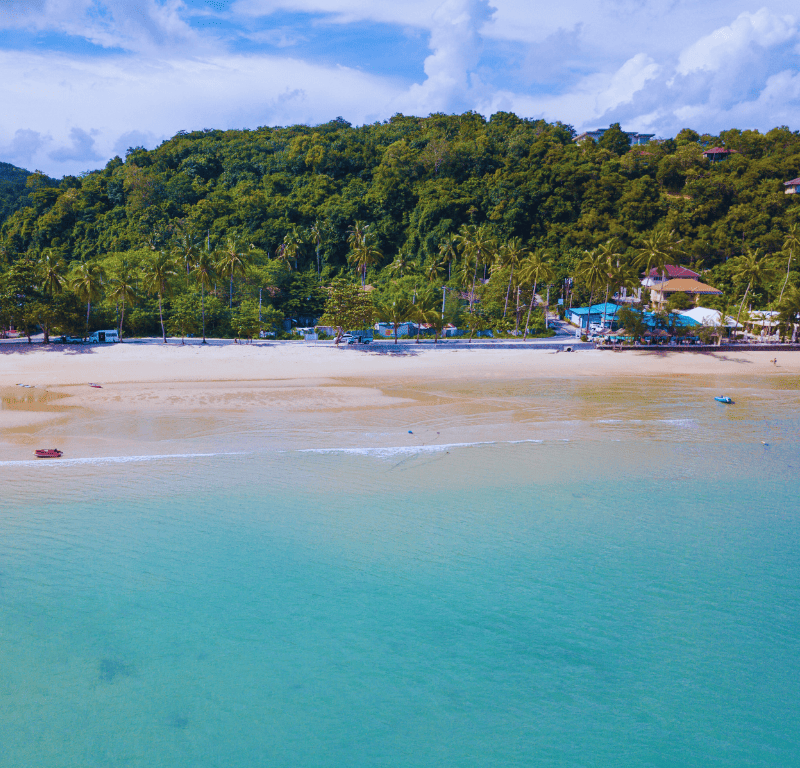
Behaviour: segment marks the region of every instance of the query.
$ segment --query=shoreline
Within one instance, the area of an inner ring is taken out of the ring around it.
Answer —
[[[71,351],[37,346],[20,353],[0,353],[0,460],[25,459],[35,447],[66,447],[71,458],[238,450],[400,446],[417,443],[462,443],[500,440],[553,439],[607,436],[623,423],[658,438],[664,419],[682,417],[681,410],[713,399],[713,395],[768,390],[788,399],[785,408],[799,409],[800,352],[776,353],[715,351],[697,355],[673,354],[671,349],[633,350],[628,355],[609,355],[599,350],[582,350],[580,355],[543,350],[407,348],[395,354],[352,348],[266,344],[220,346],[124,344]],[[738,419],[746,413],[744,404],[724,417]]]

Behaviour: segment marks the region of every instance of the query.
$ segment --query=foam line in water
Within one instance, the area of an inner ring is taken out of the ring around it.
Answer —
[[[72,458],[65,458],[46,460],[40,459],[22,460],[0,461],[0,467],[7,466],[36,466],[41,467],[87,465],[94,465],[143,462],[162,460],[228,456],[249,455],[248,452],[220,452],[218,453],[197,453],[154,455],[96,457]]]
[[[365,455],[381,457],[388,457],[400,455],[409,455],[425,453],[433,453],[447,451],[458,448],[467,448],[497,445],[534,444],[542,443],[544,440],[530,439],[511,441],[483,441],[459,443],[423,445],[383,447],[321,448],[298,449],[299,453],[336,454]]]

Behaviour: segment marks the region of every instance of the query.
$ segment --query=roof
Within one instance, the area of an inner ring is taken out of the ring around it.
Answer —
[[[696,279],[700,277],[699,273],[697,273],[685,267],[667,264],[664,268],[663,272],[665,272],[668,278],[691,278]],[[654,267],[647,273],[649,277],[661,277],[662,271],[655,267]]]
[[[590,307],[571,308],[569,311],[574,314],[580,315],[593,314],[599,314],[614,315],[620,308],[618,305],[608,302],[609,303],[593,305]]]
[[[686,310],[679,313],[683,318],[689,318],[702,325],[709,326],[716,326],[720,325],[720,313],[718,310],[701,307],[697,307],[690,310]],[[733,327],[737,324],[734,318],[727,316],[725,324],[729,327]]]
[[[786,182],[784,182],[784,186],[799,186],[800,184],[800,178],[797,178]]]
[[[703,151],[702,155],[713,154],[728,154],[737,153],[736,150],[732,150],[724,148],[718,147],[714,147],[707,150]]]
[[[666,293],[670,293],[685,292],[691,294],[699,294],[722,295],[722,291],[713,287],[703,283],[698,280],[682,278],[668,280],[658,291]]]

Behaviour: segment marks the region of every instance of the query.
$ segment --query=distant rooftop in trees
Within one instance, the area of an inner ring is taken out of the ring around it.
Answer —
[[[729,155],[737,153],[736,150],[731,150],[719,147],[713,147],[713,148],[706,150],[701,154],[711,162],[719,162],[725,160]]]
[[[644,134],[636,132],[628,132],[624,132],[627,136],[631,146],[642,145],[647,144],[650,140],[654,138],[655,134]],[[579,143],[589,140],[596,142],[605,134],[608,129],[604,128],[582,133],[572,140]]]
[[[797,178],[783,183],[786,188],[784,193],[788,194],[796,194],[800,193],[798,189],[800,186],[800,178]]]

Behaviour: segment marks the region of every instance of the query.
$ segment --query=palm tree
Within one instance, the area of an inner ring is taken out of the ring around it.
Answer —
[[[291,231],[284,236],[282,258],[288,263],[289,260],[294,260],[296,270],[298,267],[298,255],[304,242],[297,228],[293,227]]]
[[[767,259],[761,257],[760,249],[753,250],[747,246],[745,254],[737,258],[732,265],[734,278],[743,283],[747,281],[747,286],[738,311],[736,321],[738,328],[741,312],[749,291],[757,287],[774,276],[774,269]]]
[[[309,230],[309,242],[313,244],[315,251],[317,264],[318,280],[321,276],[321,263],[320,259],[321,241],[322,240],[320,227],[317,221]]]
[[[664,228],[656,228],[649,233],[636,253],[635,264],[637,268],[643,269],[649,278],[650,271],[654,268],[660,273],[662,290],[666,279],[666,267],[670,262],[674,262],[680,254],[679,246],[682,241],[677,239],[674,230],[668,231]],[[660,296],[663,302],[663,291]]]
[[[794,257],[795,250],[800,248],[800,226],[796,223],[789,226],[788,232],[784,240],[783,247],[784,253],[788,252],[788,257],[786,276],[780,293],[779,302],[783,299],[784,291],[789,279],[791,264]]]
[[[458,241],[457,236],[451,233],[447,235],[445,239],[439,244],[439,254],[442,265],[447,264],[448,268],[448,280],[450,279],[452,262],[458,259]]]
[[[363,227],[358,238],[354,234],[350,236],[351,251],[347,258],[349,263],[356,267],[361,276],[362,287],[365,287],[367,267],[377,263],[382,259],[383,255],[374,242],[374,234],[367,227]],[[356,222],[356,226],[362,223]]]
[[[515,237],[510,240],[499,249],[498,256],[498,262],[501,268],[505,268],[510,267],[510,272],[504,306],[503,319],[507,314],[507,307],[515,270],[522,260],[528,253],[527,249],[523,246],[521,238]]]
[[[204,299],[206,291],[210,291],[214,276],[214,265],[211,252],[206,251],[200,252],[196,263],[192,271],[198,284],[201,288],[202,335],[202,343],[206,345],[205,326],[205,304]]]
[[[602,256],[605,260],[607,265],[606,276],[605,296],[602,325],[605,329],[607,315],[608,295],[610,286],[615,269],[619,269],[619,261],[621,254],[617,249],[618,245],[616,240],[613,237],[598,247],[598,254]]]
[[[377,308],[377,312],[379,319],[392,324],[394,329],[394,343],[398,344],[398,326],[409,319],[413,305],[404,297],[400,296],[381,304]]]
[[[66,266],[64,260],[54,256],[52,250],[48,249],[41,258],[39,262],[40,271],[43,281],[43,289],[52,296],[62,291],[65,283],[64,271]]]
[[[490,262],[494,255],[496,248],[496,243],[485,224],[478,227],[477,225],[461,225],[456,238],[464,258],[464,264],[473,267],[472,286],[470,297],[470,312],[473,311],[478,268],[482,265]]]
[[[183,230],[172,249],[172,255],[185,267],[188,287],[190,273],[192,268],[196,261],[200,248],[200,244],[197,238],[188,230]]]
[[[577,276],[587,284],[590,290],[590,294],[589,305],[587,315],[587,323],[586,330],[588,335],[594,291],[599,287],[606,283],[608,278],[607,269],[607,259],[596,249],[589,251],[585,251],[585,256],[578,265],[577,272]]]
[[[118,266],[116,271],[111,280],[111,289],[108,295],[112,299],[121,307],[121,315],[119,329],[120,340],[122,338],[122,330],[124,321],[125,309],[127,304],[134,304],[138,298],[134,283],[133,275],[126,262],[122,262]]]
[[[798,319],[800,316],[800,289],[796,286],[791,286],[782,299],[778,306],[779,318],[781,324],[791,329],[791,340],[793,344],[796,340]]]
[[[435,324],[439,317],[436,296],[429,290],[420,296],[417,302],[411,306],[409,316],[412,321],[417,325],[416,343],[420,343],[421,324]]]
[[[438,262],[433,257],[425,272],[430,284],[431,283],[436,282],[440,277],[444,269],[443,263]]]
[[[158,298],[159,314],[162,331],[162,341],[166,344],[166,336],[163,317],[163,297],[168,289],[169,278],[177,275],[175,268],[175,261],[171,254],[164,251],[159,251],[146,261],[143,270],[143,286],[146,291],[157,294]]]
[[[387,268],[393,275],[401,277],[410,269],[415,269],[417,265],[415,261],[411,260],[405,252],[402,249],[395,258],[395,259]]]
[[[100,266],[95,263],[87,262],[82,262],[75,271],[71,279],[71,287],[82,301],[86,301],[87,305],[86,324],[86,335],[88,335],[89,320],[92,302],[100,297],[103,283],[103,272]]]
[[[523,341],[527,339],[529,328],[530,319],[535,301],[537,284],[543,281],[550,283],[555,279],[555,274],[550,264],[546,261],[547,251],[541,247],[535,253],[531,254],[522,262],[520,270],[520,282],[525,285],[532,285],[532,290],[531,299],[527,315]]]
[[[214,270],[219,274],[229,280],[229,310],[232,306],[233,282],[236,275],[245,276],[249,262],[249,252],[253,247],[247,248],[242,241],[234,237],[228,237],[225,247],[215,252],[217,259],[214,265]]]

